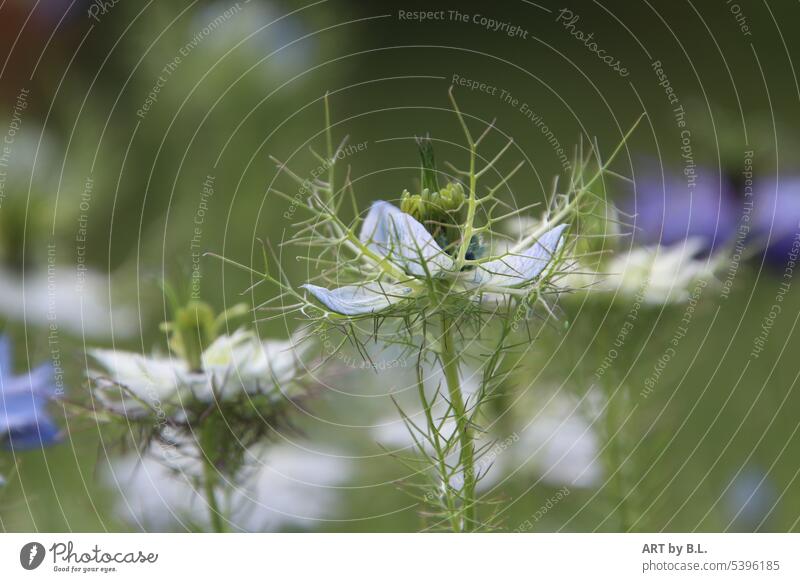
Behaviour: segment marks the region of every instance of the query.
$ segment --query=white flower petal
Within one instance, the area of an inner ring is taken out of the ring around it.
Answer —
[[[182,385],[182,377],[186,372],[186,366],[184,362],[177,358],[147,357],[137,353],[116,350],[103,350],[97,349],[90,352],[91,356],[104,368],[105,372],[91,371],[91,378],[96,379],[107,378],[120,385],[125,387],[138,397],[152,405],[156,401],[162,401],[172,398]]]
[[[579,281],[579,276],[571,275],[565,283],[574,287],[586,288],[590,293],[590,297],[600,298],[611,293],[628,298],[638,298],[649,304],[656,305],[663,305],[683,302],[689,299],[692,289],[701,279],[713,279],[714,273],[724,264],[725,256],[722,252],[713,257],[698,257],[705,247],[703,239],[692,237],[682,242],[669,246],[648,246],[635,248],[626,253],[615,255],[602,267],[602,273],[593,273],[583,276],[584,281]]]
[[[548,398],[537,412],[529,412],[528,425],[519,433],[520,440],[510,448],[509,468],[515,471],[531,469],[540,474],[543,481],[552,485],[582,488],[595,487],[601,482],[603,471],[598,455],[602,444],[596,431],[597,416],[602,408],[602,403],[595,403],[596,395],[591,393],[584,399],[579,401],[563,392],[558,392]]]
[[[479,274],[476,278],[482,283],[505,286],[513,286],[529,282],[539,276],[558,252],[563,242],[563,232],[568,225],[562,224],[546,232],[529,248],[486,263],[480,266],[478,270]]]
[[[390,239],[390,233],[388,227],[388,216],[394,212],[400,212],[395,206],[383,201],[377,201],[372,204],[362,225],[359,237],[360,241],[368,246],[377,252],[381,252],[380,249],[388,244]]]
[[[198,398],[210,400],[216,390],[216,397],[224,399],[237,394],[240,389],[250,394],[265,392],[272,392],[276,384],[282,387],[293,379],[297,362],[297,354],[293,349],[292,340],[278,341],[274,340],[260,341],[256,333],[250,330],[240,329],[231,334],[218,337],[202,354],[203,367],[206,377],[202,386],[196,387],[195,394]]]
[[[441,272],[453,269],[453,261],[442,249],[425,227],[410,215],[404,213],[396,207],[384,201],[374,202],[363,223],[359,238],[373,251],[387,257],[399,265],[408,273],[415,276],[422,277],[428,274],[434,276]]]
[[[300,355],[294,341],[290,340],[281,341],[275,340],[269,340],[262,342],[259,354],[254,360],[252,364],[253,369],[261,369],[266,371],[268,380],[283,385],[291,380],[295,375]]]
[[[375,313],[388,308],[397,302],[403,299],[410,293],[411,288],[389,284],[371,283],[357,286],[345,286],[331,290],[311,284],[301,285],[307,290],[319,301],[329,309],[337,313],[345,315],[358,315]]]

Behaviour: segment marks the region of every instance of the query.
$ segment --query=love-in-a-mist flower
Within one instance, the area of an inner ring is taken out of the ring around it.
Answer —
[[[231,318],[247,313],[247,307],[237,306],[216,316],[209,305],[193,299],[182,307],[174,306],[174,319],[162,326],[169,336],[170,354],[149,356],[116,350],[90,350],[97,365],[89,376],[95,394],[93,415],[98,419],[110,423],[117,422],[135,442],[139,450],[155,450],[155,444],[162,444],[170,454],[170,463],[200,467],[195,477],[203,486],[211,520],[216,531],[225,531],[227,522],[217,498],[226,484],[235,484],[248,462],[248,451],[269,441],[279,427],[285,426],[293,401],[304,396],[297,347],[294,340],[279,341],[261,340],[255,331],[242,328],[230,334],[224,332]]]
[[[208,403],[218,400],[231,400],[243,395],[276,395],[287,389],[297,370],[298,359],[291,340],[261,340],[253,330],[239,329],[230,334],[217,337],[201,354],[201,367],[193,370],[183,358],[176,355],[149,355],[119,350],[94,349],[89,352],[99,366],[91,372],[91,378],[98,386],[107,387],[111,385],[123,387],[128,395],[125,402],[129,410],[136,410],[140,402],[157,401],[174,404],[193,398]]]
[[[504,295],[525,293],[548,267],[562,248],[566,224],[561,224],[547,230],[532,243],[522,242],[503,255],[483,260],[454,256],[446,251],[421,222],[388,202],[380,201],[373,203],[361,227],[359,239],[372,256],[374,269],[372,279],[362,283],[329,289],[311,283],[302,286],[333,313],[349,316],[374,315],[406,302],[424,300],[432,282],[450,283],[448,293],[476,295]]]
[[[240,328],[230,334],[220,333],[225,318],[215,317],[208,306],[201,302],[194,302],[178,311],[175,321],[165,326],[171,335],[171,353],[147,355],[120,350],[93,349],[88,352],[99,365],[89,375],[95,386],[101,389],[101,396],[105,398],[109,387],[122,387],[127,412],[133,412],[154,403],[184,406],[193,401],[204,403],[234,400],[243,396],[263,395],[278,398],[292,388],[292,380],[298,375],[298,352],[293,340],[262,340],[253,329]]]
[[[404,460],[415,466],[415,473],[431,478],[427,493],[419,496],[437,526],[465,532],[494,527],[478,517],[477,483],[485,473],[480,460],[487,447],[480,446],[481,407],[497,384],[499,362],[515,344],[516,329],[524,328],[539,304],[550,314],[546,298],[565,265],[563,257],[571,243],[567,232],[600,182],[622,145],[604,162],[594,148],[587,158],[581,150],[564,192],[559,192],[557,183],[535,228],[522,232],[515,241],[498,244],[500,223],[526,214],[531,207],[517,208],[499,195],[523,164],[503,174],[498,168],[498,162],[514,144],[512,139],[485,163],[478,156],[478,146],[495,129],[491,123],[475,139],[450,89],[450,102],[467,141],[468,169],[452,167],[445,184],[440,184],[431,138],[417,140],[420,163],[420,184],[415,193],[401,190],[399,206],[385,200],[374,201],[361,221],[354,195],[349,181],[340,188],[336,181],[336,164],[345,142],[334,150],[327,97],[326,101],[326,158],[311,150],[323,169],[308,180],[277,163],[300,186],[302,197],[271,190],[291,204],[290,217],[298,207],[311,215],[295,223],[296,234],[284,243],[320,252],[303,258],[322,269],[296,290],[282,271],[277,277],[268,264],[264,273],[249,270],[282,290],[260,307],[310,317],[320,331],[340,333],[367,358],[369,343],[380,341],[402,347],[416,363],[416,390],[425,420],[418,425],[402,413],[418,454]],[[464,394],[462,362],[475,350],[480,385],[474,394]],[[434,387],[424,369],[432,364],[440,368],[443,381]],[[490,171],[498,176],[491,187],[482,182]],[[354,208],[356,217],[343,219],[344,209]],[[336,343],[326,338],[331,354],[337,353]]]
[[[31,449],[51,445],[59,442],[59,430],[46,407],[57,394],[57,390],[52,367],[49,363],[41,365],[26,373],[17,375],[13,373],[12,354],[10,340],[5,336],[0,339],[0,442],[4,448],[14,450]]]

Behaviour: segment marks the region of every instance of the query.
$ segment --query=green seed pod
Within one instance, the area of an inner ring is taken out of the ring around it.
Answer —
[[[176,314],[173,328],[174,332],[170,341],[170,346],[174,352],[185,359],[192,371],[202,371],[202,352],[214,339],[215,316],[211,307],[202,301],[192,300],[186,306],[179,309]]]

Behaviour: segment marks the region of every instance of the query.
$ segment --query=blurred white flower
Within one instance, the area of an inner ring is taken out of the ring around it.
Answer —
[[[118,350],[93,349],[89,353],[103,369],[101,370],[90,370],[90,377],[98,387],[105,387],[109,384],[122,386],[135,397],[153,405],[157,401],[165,401],[174,398],[184,386],[182,382],[187,373],[187,366],[181,359],[161,356],[146,356],[136,353]],[[125,403],[127,408],[138,409],[138,403],[133,400]]]
[[[272,340],[260,341],[253,331],[240,329],[229,335],[223,335],[214,340],[202,355],[204,375],[192,374],[187,377],[194,386],[194,394],[203,400],[211,399],[216,391],[217,397],[225,398],[233,396],[241,390],[249,394],[271,392],[274,386],[282,387],[293,379],[296,373],[298,361],[297,354],[293,349],[293,340]]]
[[[250,394],[272,394],[286,389],[298,370],[298,354],[293,348],[294,340],[260,340],[254,331],[239,329],[232,334],[219,336],[202,353],[203,371],[192,371],[183,359],[172,356],[148,356],[128,351],[95,349],[88,352],[100,365],[101,370],[91,370],[90,376],[97,386],[102,388],[117,385],[123,386],[137,398],[146,402],[151,406],[179,398],[192,397],[205,401],[234,398],[243,392]],[[132,398],[125,406],[136,408],[137,402]]]
[[[519,433],[498,437],[488,434],[476,441],[476,449],[486,448],[487,453],[476,462],[476,471],[483,476],[478,483],[478,490],[485,491],[512,475],[526,475],[533,473],[540,476],[543,482],[555,486],[586,488],[597,486],[602,475],[602,466],[599,458],[600,442],[593,424],[595,402],[589,403],[590,397],[581,402],[559,391],[548,402]],[[404,449],[408,454],[416,445],[402,421],[387,418],[377,424],[373,431],[376,441],[390,450]],[[442,428],[443,435],[450,436],[455,430],[455,422],[445,422]]]
[[[583,289],[591,296],[596,297],[616,293],[625,298],[637,298],[646,303],[657,305],[685,302],[690,299],[694,287],[701,282],[710,283],[726,257],[721,253],[715,256],[699,256],[706,246],[701,238],[689,238],[681,243],[669,246],[650,246],[634,248],[627,253],[614,254],[610,259],[602,264],[601,272],[585,272],[586,267],[577,263],[571,272],[558,282],[566,288]]]
[[[267,449],[243,484],[227,483],[225,496],[231,531],[276,531],[288,528],[314,529],[323,520],[335,517],[337,494],[336,487],[347,481],[353,469],[346,459],[333,453],[311,451],[292,444],[284,444]],[[132,455],[112,459],[103,471],[103,482],[120,493],[115,509],[121,518],[146,530],[157,531],[184,529],[207,524],[209,508],[197,481],[197,475],[202,471],[199,460],[190,460],[191,456],[181,453],[179,466],[150,454],[142,456]]]
[[[349,460],[331,451],[313,451],[289,444],[271,448],[265,456],[261,470],[257,474],[251,485],[245,485],[248,494],[241,490],[240,500],[234,499],[233,508],[234,521],[244,529],[252,531],[263,530],[276,530],[289,525],[313,530],[319,520],[334,517],[338,494],[335,487],[344,484],[353,472]]]
[[[552,485],[584,488],[597,486],[603,472],[598,456],[600,448],[599,439],[593,425],[595,403],[591,394],[581,401],[572,396],[560,391],[554,394],[520,433],[519,441],[510,450],[511,454],[501,459],[506,473],[519,469],[523,471],[530,469],[540,475],[543,481]]]
[[[109,277],[92,271],[79,272],[74,268],[63,267],[47,268],[26,268],[24,273],[0,266],[0,314],[12,320],[23,321],[30,325],[46,327],[52,325],[76,335],[89,338],[130,337],[136,332],[136,320],[134,311],[126,307],[112,306],[109,299]]]

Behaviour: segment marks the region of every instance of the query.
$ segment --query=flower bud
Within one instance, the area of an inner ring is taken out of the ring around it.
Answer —
[[[186,306],[179,309],[176,313],[172,328],[174,332],[170,340],[170,346],[176,354],[184,358],[192,371],[202,371],[202,352],[215,338],[215,317],[212,308],[202,301],[192,300]]]

